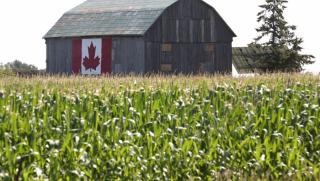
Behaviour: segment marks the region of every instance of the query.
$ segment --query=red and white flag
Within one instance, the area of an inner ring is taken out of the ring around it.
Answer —
[[[91,75],[97,75],[109,73],[111,72],[111,58],[112,38],[104,38],[102,39],[96,38],[94,39],[74,39],[72,47],[73,51],[73,59],[72,70],[74,74]]]

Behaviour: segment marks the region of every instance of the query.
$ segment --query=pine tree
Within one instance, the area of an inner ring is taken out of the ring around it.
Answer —
[[[253,44],[262,48],[263,48],[266,53],[259,57],[259,59],[269,64],[268,71],[275,72],[293,72],[291,71],[299,72],[303,70],[302,67],[306,64],[312,64],[314,56],[310,55],[305,55],[301,54],[302,48],[303,39],[296,36],[294,32],[296,30],[296,26],[290,25],[288,23],[285,19],[283,13],[286,8],[287,0],[266,0],[265,4],[258,6],[263,9],[258,13],[258,23],[262,23],[260,27],[256,29],[259,35],[255,40]]]

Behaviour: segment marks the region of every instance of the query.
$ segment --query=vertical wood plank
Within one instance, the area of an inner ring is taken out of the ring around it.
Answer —
[[[176,42],[179,42],[179,19],[176,19]]]
[[[204,36],[205,38],[205,26],[204,28],[205,24],[204,26],[205,22],[202,18],[201,23],[201,42],[204,42],[205,40]]]
[[[189,29],[190,33],[190,36],[189,34],[190,38],[190,42],[192,43],[195,41],[193,40],[194,34],[194,30],[193,32],[194,27],[194,23],[192,19],[190,21],[189,27],[190,31]]]

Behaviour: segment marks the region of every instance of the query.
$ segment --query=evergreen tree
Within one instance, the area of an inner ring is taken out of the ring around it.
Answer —
[[[311,55],[305,55],[301,54],[302,49],[301,44],[303,43],[303,39],[296,36],[294,32],[296,30],[296,26],[290,25],[288,23],[285,19],[283,13],[286,8],[287,0],[266,0],[265,4],[258,6],[263,9],[258,13],[258,23],[262,23],[260,27],[256,29],[259,35],[255,40],[254,45],[264,49],[265,54],[261,58],[260,54],[259,60],[267,62],[269,65],[268,71],[275,72],[279,71],[283,72],[302,71],[303,65],[313,63],[312,59],[315,58]]]

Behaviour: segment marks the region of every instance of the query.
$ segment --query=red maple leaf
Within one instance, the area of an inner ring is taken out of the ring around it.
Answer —
[[[86,70],[90,69],[90,72],[93,68],[93,70],[97,70],[96,69],[100,63],[100,57],[95,55],[96,51],[96,45],[95,47],[91,41],[90,47],[89,45],[88,50],[89,57],[86,56],[83,60],[83,64]]]

